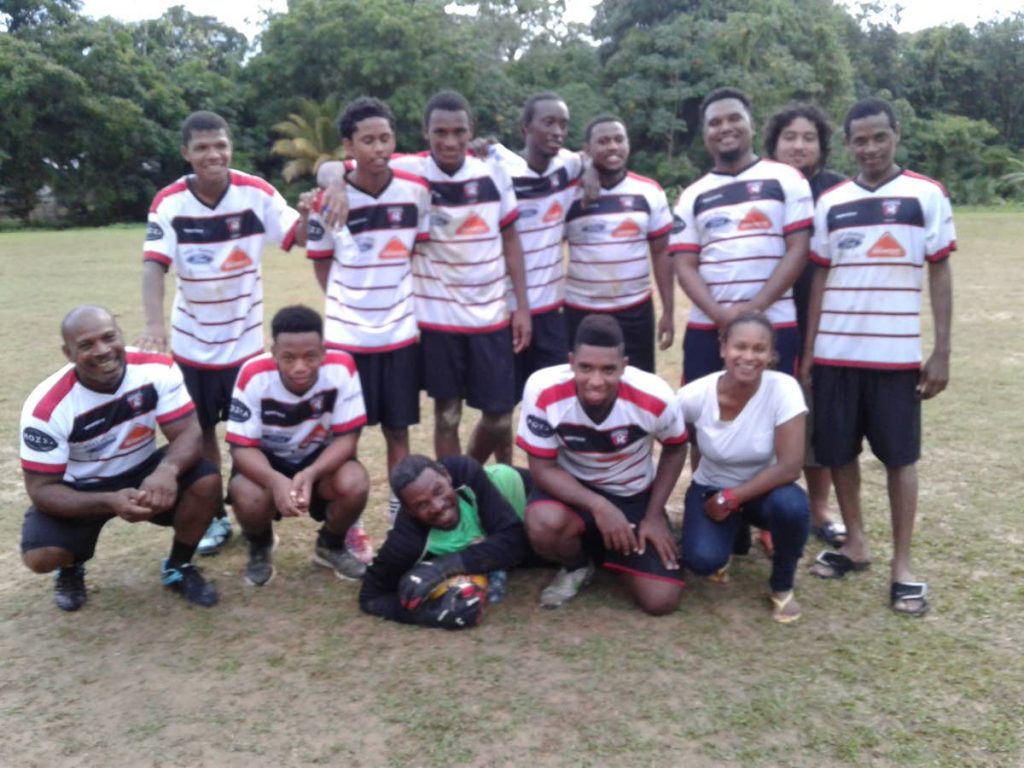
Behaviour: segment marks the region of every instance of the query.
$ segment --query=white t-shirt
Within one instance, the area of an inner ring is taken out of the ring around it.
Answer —
[[[730,488],[745,482],[775,462],[775,428],[808,411],[800,386],[792,376],[775,371],[764,371],[758,390],[733,421],[723,421],[720,417],[717,384],[724,370],[703,377],[682,387],[677,393],[676,405],[687,425],[693,425],[702,458],[693,479],[700,484],[720,488]]]

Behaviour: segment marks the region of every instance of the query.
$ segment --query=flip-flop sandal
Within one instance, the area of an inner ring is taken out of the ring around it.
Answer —
[[[928,586],[923,582],[892,582],[890,593],[890,608],[898,614],[915,617],[920,617],[927,613],[930,607],[927,598]],[[916,603],[915,607],[907,606],[910,601]]]
[[[705,577],[708,582],[723,586],[729,583],[730,579],[728,571],[731,565],[731,556],[722,567],[713,573]]]
[[[847,530],[844,524],[838,521],[830,521],[821,526],[812,526],[811,531],[813,535],[824,543],[836,549],[840,548],[846,541],[847,534]]]
[[[801,611],[798,610],[795,614],[786,614],[785,609],[794,600],[794,593],[791,589],[782,599],[778,598],[773,594],[768,595],[773,605],[772,619],[776,622],[782,624],[788,624],[797,621],[801,615]]]
[[[856,562],[842,553],[826,550],[819,554],[810,569],[812,575],[825,579],[840,579],[850,572],[861,572],[870,568],[871,561]],[[825,568],[828,572],[823,572]]]

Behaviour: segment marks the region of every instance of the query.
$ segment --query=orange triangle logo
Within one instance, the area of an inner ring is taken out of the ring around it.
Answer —
[[[560,221],[563,216],[564,211],[562,206],[556,201],[554,201],[544,216],[542,220],[545,223]]]
[[[899,259],[906,256],[906,252],[898,241],[889,232],[885,232],[879,239],[866,253],[867,257],[878,258]]]
[[[322,424],[318,424],[302,442],[300,446],[302,448],[306,448],[311,444],[326,439],[327,431]]]
[[[120,446],[121,449],[127,449],[132,448],[146,442],[151,439],[154,434],[153,430],[143,425],[137,424],[133,428],[124,439]]]
[[[771,220],[756,207],[751,209],[738,226],[738,229],[742,231],[751,230],[760,230],[769,229],[773,226]]]
[[[456,235],[480,235],[489,233],[490,229],[486,222],[476,213],[472,213],[462,224],[456,231]]]
[[[641,234],[641,229],[635,222],[630,219],[626,219],[617,227],[612,232],[610,236],[620,238],[631,237],[635,237]]]
[[[235,271],[252,265],[254,261],[241,249],[236,247],[223,262],[221,266],[221,271]]]
[[[396,237],[392,237],[380,252],[379,259],[401,259],[409,256],[409,251],[403,242]]]

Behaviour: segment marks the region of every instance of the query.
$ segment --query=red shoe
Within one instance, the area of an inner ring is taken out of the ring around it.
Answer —
[[[355,525],[353,525],[346,534],[345,546],[351,554],[364,564],[369,565],[374,558],[375,552],[370,538],[363,528]]]

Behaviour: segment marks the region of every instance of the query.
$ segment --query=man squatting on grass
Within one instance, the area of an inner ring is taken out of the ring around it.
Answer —
[[[92,558],[102,526],[117,516],[132,524],[143,521],[173,528],[173,544],[161,572],[163,584],[196,605],[214,606],[219,596],[190,562],[221,498],[221,478],[214,465],[201,457],[201,430],[178,366],[167,356],[126,349],[121,330],[110,312],[97,306],[79,306],[68,312],[61,325],[64,353],[69,363],[39,384],[27,399],[21,415],[21,460],[26,489],[32,502],[24,519],[21,547],[24,564],[38,574],[56,571],[55,601],[60,610],[76,611],[87,601],[83,564]],[[169,441],[165,448],[156,449],[157,427]]]

